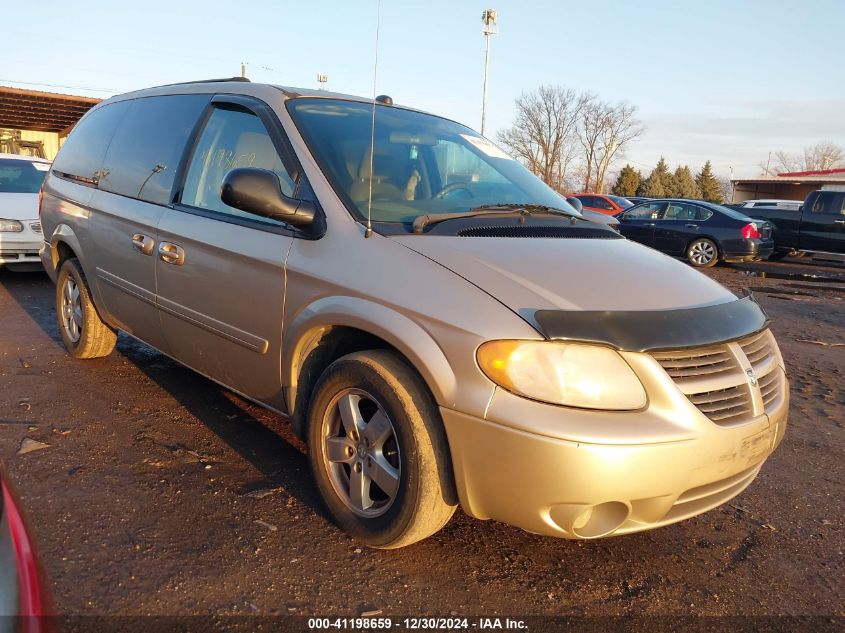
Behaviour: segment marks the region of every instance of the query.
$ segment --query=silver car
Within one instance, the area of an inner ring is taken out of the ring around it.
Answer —
[[[763,312],[751,297],[738,297],[695,270],[586,219],[493,143],[458,123],[393,104],[386,96],[375,100],[230,80],[165,86],[114,97],[93,108],[70,133],[42,189],[43,263],[57,284],[56,307],[59,330],[70,355],[85,359],[110,354],[120,329],[233,391],[288,417],[296,433],[306,440],[318,489],[339,526],[368,546],[394,549],[425,538],[445,525],[458,505],[472,517],[503,521],[536,533],[579,540],[628,533],[673,523],[724,503],[748,486],[784,435],[789,401],[784,364]]]

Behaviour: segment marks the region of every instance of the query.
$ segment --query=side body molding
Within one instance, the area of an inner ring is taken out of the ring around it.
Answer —
[[[456,400],[457,379],[444,353],[434,340],[419,324],[383,305],[361,298],[346,296],[332,296],[319,299],[303,308],[286,326],[283,333],[282,368],[282,382],[285,392],[289,411],[294,411],[299,371],[303,360],[320,339],[321,333],[332,327],[348,327],[358,329],[387,341],[404,355],[421,375],[431,390],[438,404],[449,406]]]

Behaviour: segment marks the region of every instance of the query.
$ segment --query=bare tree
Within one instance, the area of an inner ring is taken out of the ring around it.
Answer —
[[[589,191],[603,192],[608,172],[614,161],[623,155],[625,147],[642,134],[645,128],[636,117],[636,107],[624,103],[608,104],[590,96],[583,109],[578,132],[579,139],[584,151],[585,173],[583,189]]]
[[[608,170],[615,160],[621,157],[626,147],[643,133],[645,129],[641,122],[636,118],[636,107],[625,103],[620,103],[606,108],[603,127],[600,137],[599,153],[596,157],[596,163],[595,186],[598,193],[603,192]]]
[[[768,175],[775,173],[783,173],[799,171],[817,171],[845,167],[845,150],[840,146],[828,141],[824,141],[812,146],[805,147],[802,154],[792,154],[782,151],[775,152],[773,156],[772,165],[768,171]],[[760,163],[761,167],[765,173],[764,163]]]
[[[516,100],[517,116],[511,127],[499,133],[496,138],[525,164],[535,174],[555,189],[562,190],[566,187],[567,173],[576,152],[577,142],[576,127],[586,99],[584,95],[579,95],[573,90],[555,86],[541,86],[535,91],[523,94]]]
[[[828,141],[825,141],[804,149],[804,166],[805,170],[826,170],[841,167],[845,162],[845,152],[842,147],[834,144]]]

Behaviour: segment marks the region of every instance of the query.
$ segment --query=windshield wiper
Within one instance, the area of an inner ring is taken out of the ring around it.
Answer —
[[[566,210],[539,204],[528,203],[524,204],[515,203],[497,204],[483,205],[461,212],[430,214],[415,217],[413,224],[413,232],[420,235],[425,227],[445,221],[455,219],[468,218],[483,215],[512,213],[516,211],[523,215],[529,215],[535,212],[549,213],[568,216],[574,220],[581,219],[580,215]]]

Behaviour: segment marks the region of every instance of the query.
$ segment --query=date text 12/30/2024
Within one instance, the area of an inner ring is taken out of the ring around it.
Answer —
[[[349,630],[353,631],[366,630],[446,630],[450,631],[459,630],[527,630],[527,625],[523,620],[510,618],[486,617],[471,618],[453,617],[438,617],[370,618],[308,618],[308,629],[313,631],[328,630]]]

